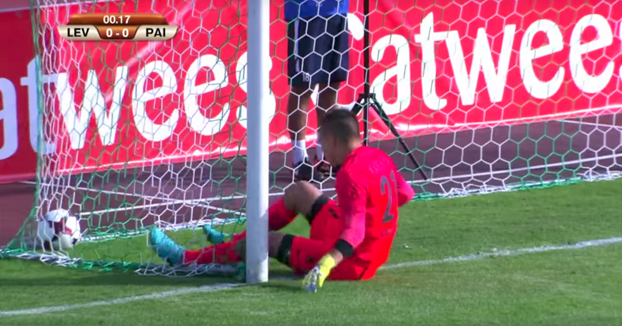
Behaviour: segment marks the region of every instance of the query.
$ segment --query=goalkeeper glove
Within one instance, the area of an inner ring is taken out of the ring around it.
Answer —
[[[317,265],[306,275],[303,281],[303,289],[307,292],[317,292],[318,288],[321,288],[324,282],[330,273],[332,269],[337,265],[332,255],[328,254],[321,258]]]

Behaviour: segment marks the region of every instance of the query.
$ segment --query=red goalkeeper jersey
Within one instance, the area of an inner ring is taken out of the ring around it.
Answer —
[[[398,214],[398,208],[413,198],[414,192],[397,170],[391,158],[380,149],[361,146],[347,156],[344,162],[339,168],[336,177],[336,187],[337,197],[345,223],[345,227],[339,242],[350,244],[352,251],[352,256],[376,266],[382,265],[387,261],[397,227]]]

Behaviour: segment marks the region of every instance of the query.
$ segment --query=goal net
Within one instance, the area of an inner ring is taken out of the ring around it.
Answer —
[[[41,127],[35,210],[5,251],[16,256],[81,267],[130,268],[146,273],[173,275],[180,271],[166,268],[146,244],[144,231],[155,224],[168,230],[173,240],[191,249],[209,244],[199,227],[206,224],[230,234],[241,232],[245,224],[246,168],[246,130],[247,61],[254,59],[247,46],[246,0],[93,1],[73,4],[66,0],[41,0],[32,10],[33,32],[39,59],[31,69],[37,77]],[[622,2],[614,0],[519,1],[433,0],[369,0],[369,15],[364,15],[364,0],[350,0],[349,27],[351,44],[349,77],[339,90],[339,106],[352,107],[363,90],[367,70],[372,91],[400,135],[395,136],[372,108],[369,114],[369,145],[385,150],[417,191],[417,200],[513,190],[619,177],[622,165],[622,25]],[[270,198],[276,199],[292,181],[291,146],[287,129],[287,36],[282,1],[271,1],[271,100],[265,110],[272,115],[270,126]],[[159,13],[180,30],[174,39],[164,42],[72,42],[60,39],[55,27],[66,23],[73,13]],[[44,252],[31,249],[36,217],[58,207],[74,209],[80,217],[85,238],[69,252]],[[229,266],[204,266],[183,273],[230,272]],[[307,144],[314,144],[315,114],[310,114]],[[369,35],[370,67],[364,67],[365,34]],[[322,189],[333,195],[334,179],[322,183]],[[399,139],[411,149],[407,154]]]

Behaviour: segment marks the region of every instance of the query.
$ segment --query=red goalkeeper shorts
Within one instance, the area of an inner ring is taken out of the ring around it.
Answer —
[[[337,202],[321,196],[316,202],[309,217],[311,225],[310,238],[295,236],[291,239],[291,245],[289,255],[289,266],[293,269],[296,274],[302,275],[314,268],[320,259],[332,249],[341,235],[344,228],[344,221],[339,215],[340,210]],[[371,263],[361,260],[355,256],[348,257],[332,270],[328,278],[330,280],[364,280],[372,278],[378,268]]]

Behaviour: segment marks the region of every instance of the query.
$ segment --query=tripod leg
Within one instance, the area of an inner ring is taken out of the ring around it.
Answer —
[[[364,138],[364,142],[363,142],[365,146],[368,146],[369,142],[369,104],[367,101],[363,107],[363,112]]]
[[[362,109],[362,105],[360,104],[360,100],[356,102],[355,102],[350,112],[352,112],[350,113],[356,117]]]
[[[397,130],[386,113],[383,110],[380,103],[376,100],[375,96],[372,96],[372,105],[377,114],[378,114],[385,124],[400,143],[403,148],[407,153],[412,162],[419,171],[424,180],[428,180],[427,174],[424,171],[421,165],[417,161],[414,155]]]

